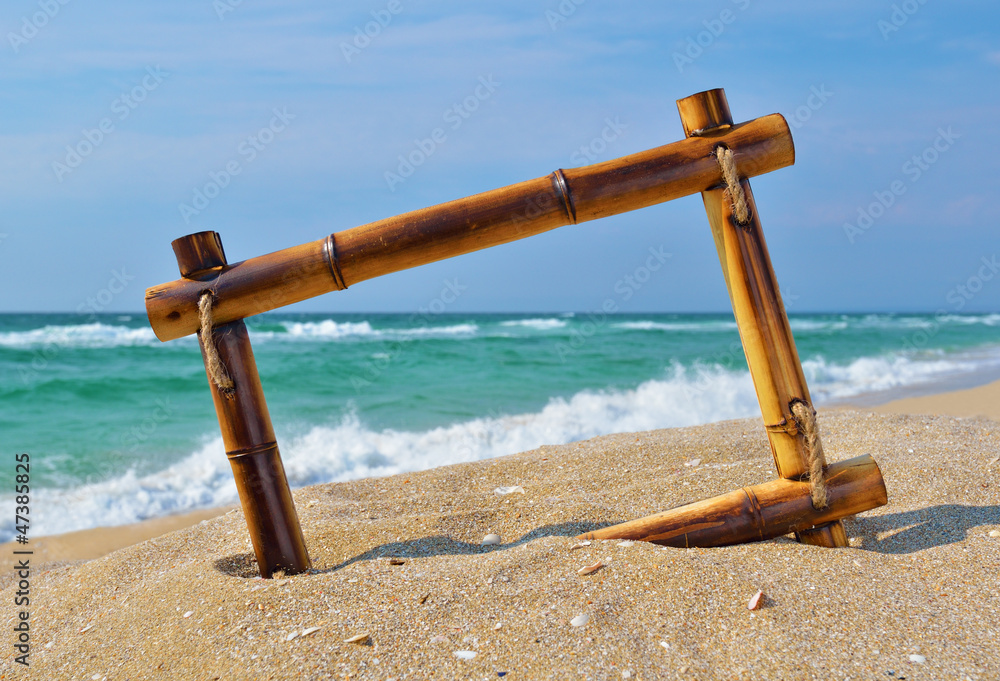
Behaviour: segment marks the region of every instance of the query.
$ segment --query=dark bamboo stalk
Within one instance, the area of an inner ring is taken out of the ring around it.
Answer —
[[[802,401],[811,405],[811,400],[771,262],[748,179],[753,173],[744,169],[737,158],[736,163],[751,217],[746,224],[739,225],[733,214],[733,203],[724,185],[715,186],[701,193],[722,266],[747,360],[752,375],[778,474],[783,478],[794,479],[802,477],[809,469],[805,440],[791,411],[793,401]],[[723,89],[713,89],[677,101],[681,120],[687,137],[702,136],[729,129],[733,121]],[[846,537],[842,527],[800,532],[799,539],[805,543],[846,546]],[[714,147],[729,144],[721,138],[715,138]]]
[[[515,240],[563,226],[626,212],[702,191],[720,183],[720,171],[710,152],[721,141],[732,148],[742,172],[755,176],[793,164],[794,155],[789,128],[781,115],[773,114],[731,127],[710,137],[694,137],[640,153],[578,169],[558,170],[550,175],[339,232],[320,240],[216,269],[206,269],[187,278],[149,288],[146,293],[147,314],[157,337],[164,341],[191,334],[198,329],[197,301],[202,291],[210,287],[215,293],[215,318],[221,323],[237,320],[346,287],[360,281]]]
[[[281,460],[245,324],[242,320],[213,325],[210,342],[215,344],[220,358],[235,386],[231,392],[222,391],[208,374],[208,379],[226,450],[233,472],[261,575],[265,579],[280,570],[288,574],[301,573],[309,568],[310,561]],[[218,234],[214,232],[203,232],[176,239],[173,244],[182,276],[195,276],[225,266],[226,260]]]
[[[579,539],[624,539],[641,540],[674,547],[711,547],[766,540],[792,533],[800,533],[818,526],[828,526],[842,518],[885,505],[887,498],[883,477],[874,459],[867,454],[830,465],[827,470],[829,505],[821,510],[813,509],[808,482],[780,479],[750,487],[581,535]]]

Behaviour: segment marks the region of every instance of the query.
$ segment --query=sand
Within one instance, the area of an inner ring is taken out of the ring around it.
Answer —
[[[613,436],[405,475],[296,490],[295,498],[315,568],[308,574],[276,580],[257,580],[242,513],[237,510],[86,562],[34,570],[31,577],[31,675],[16,667],[7,641],[0,676],[44,679],[241,679],[410,678],[467,679],[1000,679],[1000,547],[1000,500],[1000,423],[983,417],[916,416],[839,410],[819,413],[828,459],[839,460],[870,452],[879,462],[888,486],[889,505],[846,522],[852,548],[833,550],[800,545],[787,538],[720,549],[672,549],[644,543],[597,542],[573,551],[577,533],[775,478],[773,464],[759,419]],[[610,564],[586,577],[576,571],[600,559]],[[526,493],[497,496],[494,488],[520,484]],[[746,602],[761,589],[765,606],[751,613]],[[11,633],[15,615],[9,606],[3,610],[2,629]],[[502,536],[499,546],[479,546],[489,532]],[[9,585],[0,597],[11,604],[16,586]],[[576,628],[570,621],[585,613],[590,621]],[[361,644],[344,641],[361,633],[371,637]]]

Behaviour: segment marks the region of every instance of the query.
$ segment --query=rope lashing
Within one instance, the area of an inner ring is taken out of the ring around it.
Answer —
[[[200,339],[205,355],[208,372],[212,380],[224,394],[231,394],[234,389],[234,384],[220,358],[212,338],[213,317],[212,312],[212,293],[206,292],[201,297],[198,304],[200,325]]]
[[[796,401],[791,406],[792,413],[796,421],[799,431],[804,433],[811,491],[812,505],[817,510],[825,508],[828,504],[826,484],[823,470],[826,463],[819,435],[819,431],[814,412],[810,405],[800,401]]]
[[[739,225],[746,225],[750,219],[750,213],[745,194],[740,182],[732,150],[721,146],[716,149],[716,156],[722,172],[733,206],[734,214]]]

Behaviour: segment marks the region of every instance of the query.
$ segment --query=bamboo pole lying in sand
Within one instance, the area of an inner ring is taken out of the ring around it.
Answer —
[[[801,533],[816,525],[824,524],[887,504],[887,494],[882,475],[874,459],[869,454],[858,457],[832,464],[827,469],[828,505],[819,511],[812,506],[809,482],[781,479],[750,487],[581,535],[578,539],[636,539],[674,547],[711,547],[766,540],[792,533]]]
[[[198,299],[209,288],[215,295],[214,316],[219,323],[237,320],[340,289],[371,278],[535,235],[559,227],[627,212],[706,190],[720,184],[720,170],[711,152],[721,142],[732,148],[743,175],[758,175],[791,165],[795,161],[791,135],[783,116],[773,114],[727,128],[725,132],[710,138],[691,137],[665,146],[586,167],[556,171],[550,175],[349,229],[319,240],[149,288],[146,293],[146,307],[151,326],[159,339],[165,341],[193,334],[198,328]]]
[[[218,325],[212,325],[211,338],[200,338],[210,387],[228,458],[232,468],[261,576],[267,579],[278,570],[291,574],[303,572],[311,565],[281,460],[245,324],[241,319]],[[216,232],[203,232],[176,239],[173,245],[182,277],[196,276],[201,272],[227,264],[221,242]],[[218,386],[210,368],[208,344],[213,344],[233,386],[230,390]]]
[[[810,468],[806,440],[792,411],[794,403],[803,402],[811,410],[811,400],[771,262],[748,179],[750,175],[734,157],[749,215],[741,225],[734,213],[736,206],[724,183],[701,192],[722,266],[745,353],[757,394],[778,474],[785,479],[798,479],[806,475]],[[730,147],[723,134],[734,123],[723,89],[713,89],[677,101],[677,105],[685,133],[690,138],[712,139],[714,147]],[[799,540],[805,543],[827,546],[847,546],[847,538],[841,523],[837,521],[827,526],[799,531]]]

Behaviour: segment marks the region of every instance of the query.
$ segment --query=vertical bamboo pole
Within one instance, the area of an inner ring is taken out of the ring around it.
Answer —
[[[747,224],[739,225],[734,215],[732,203],[724,184],[701,193],[725,277],[748,364],[754,382],[774,460],[780,477],[788,479],[801,479],[809,470],[804,438],[791,411],[793,402],[802,401],[811,406],[810,397],[759,221],[749,182],[743,178],[741,183],[751,213]],[[678,100],[677,104],[686,137],[699,136],[707,137],[727,129],[734,123],[723,89],[713,89]],[[795,535],[803,543],[832,547],[849,545],[840,520],[799,532]],[[734,148],[732,152],[738,169],[741,161],[740,149]]]
[[[245,324],[241,319],[212,327],[211,339],[201,339],[203,358],[205,341],[213,343],[234,385],[233,391],[224,392],[214,382],[209,373],[208,379],[228,458],[231,465],[262,578],[269,578],[278,570],[293,574],[308,570],[310,562],[277,445]],[[213,269],[227,264],[219,235],[214,232],[201,232],[174,240],[173,245],[181,275],[186,278],[204,281],[206,292],[211,290]]]

